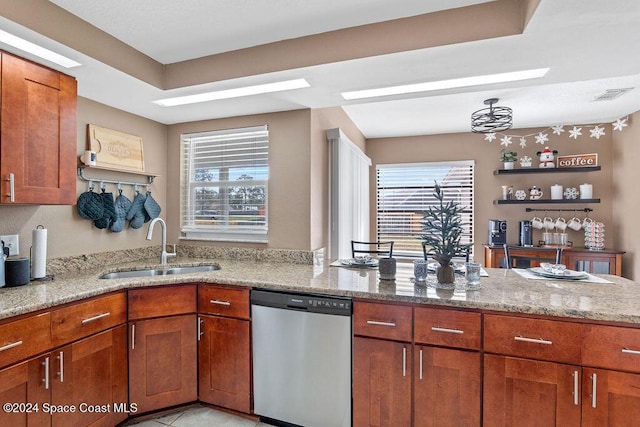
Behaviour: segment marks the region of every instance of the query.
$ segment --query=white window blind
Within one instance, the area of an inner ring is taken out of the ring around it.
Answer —
[[[474,161],[457,161],[455,162],[436,162],[412,164],[377,165],[377,239],[381,241],[394,240],[394,255],[403,256],[422,256],[421,242],[423,213],[428,206],[438,202],[433,195],[435,181],[440,185],[445,195],[445,200],[454,200],[465,208],[461,218],[465,230],[460,243],[473,243],[473,235]]]
[[[267,125],[256,127],[205,132],[182,135],[181,222],[183,235],[189,239],[267,242],[268,219],[267,212],[269,135]]]

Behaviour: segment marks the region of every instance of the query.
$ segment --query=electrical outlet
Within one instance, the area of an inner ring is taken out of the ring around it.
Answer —
[[[4,241],[4,243],[5,247],[9,247],[9,254],[10,256],[15,255],[19,255],[19,236],[17,235],[2,235],[4,236],[0,236],[0,240]]]

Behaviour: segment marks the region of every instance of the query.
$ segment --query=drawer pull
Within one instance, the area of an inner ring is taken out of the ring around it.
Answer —
[[[463,334],[464,332],[463,330],[453,329],[437,327],[431,327],[431,330],[436,332],[440,332],[458,334]]]
[[[4,351],[19,346],[23,344],[23,341],[15,341],[17,342],[10,343],[1,347],[0,346],[0,351]]]
[[[110,316],[110,312],[106,312],[89,318],[83,319],[81,323],[84,324],[92,322],[106,317]]]
[[[231,304],[231,302],[227,301],[214,300],[210,300],[210,303],[213,304],[226,306],[230,306]]]
[[[591,401],[592,408],[596,408],[597,400],[597,394],[596,396],[597,390],[597,374],[594,373],[591,378],[592,382],[592,393],[591,398],[592,396],[592,403]]]
[[[519,341],[549,345],[553,345],[552,341],[546,340],[541,338],[539,339],[530,338],[518,336],[514,337],[514,340]]]
[[[636,350],[626,349],[628,348],[623,348],[621,351],[622,353],[636,355],[640,355],[640,351]]]
[[[395,327],[397,325],[393,322],[387,322],[371,320],[368,320],[366,323],[370,325],[387,326],[391,327]]]

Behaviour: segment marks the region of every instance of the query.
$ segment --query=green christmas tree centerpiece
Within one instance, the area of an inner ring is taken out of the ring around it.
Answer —
[[[452,285],[455,279],[455,272],[452,263],[452,258],[460,255],[468,250],[472,244],[461,244],[461,238],[463,231],[461,214],[465,208],[453,200],[447,201],[441,187],[435,182],[434,195],[437,203],[428,207],[423,216],[423,233],[421,237],[426,246],[430,247],[434,258],[440,265],[436,273],[439,284]]]

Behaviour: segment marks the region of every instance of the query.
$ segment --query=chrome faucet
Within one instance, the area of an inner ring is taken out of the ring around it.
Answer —
[[[161,263],[164,267],[167,263],[167,257],[176,257],[175,246],[174,244],[174,252],[168,253],[166,250],[167,241],[166,234],[166,225],[165,221],[161,218],[157,217],[150,222],[146,239],[151,240],[152,238],[153,230],[156,223],[158,222],[161,224],[162,232],[162,244]]]

